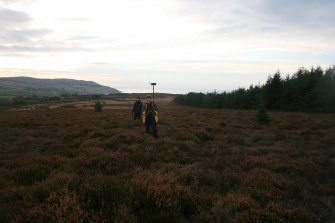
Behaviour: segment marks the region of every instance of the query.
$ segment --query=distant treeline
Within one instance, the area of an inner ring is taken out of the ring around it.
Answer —
[[[328,112],[335,112],[335,65],[333,68],[329,68],[325,71],[320,67],[308,69],[300,68],[293,76],[287,75],[284,79],[281,75],[279,71],[272,76],[270,76],[265,84],[256,86],[251,85],[248,89],[240,88],[231,92],[227,92],[219,93],[215,92],[206,94],[202,93],[189,93],[185,95],[179,95],[174,100],[177,104],[207,108],[221,108],[244,109],[255,109],[262,105],[269,109],[291,111],[305,111]]]

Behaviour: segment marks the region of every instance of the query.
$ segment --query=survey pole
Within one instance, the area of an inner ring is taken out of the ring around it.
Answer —
[[[156,84],[157,83],[151,83],[151,84],[153,87],[153,104],[154,102],[154,88]]]

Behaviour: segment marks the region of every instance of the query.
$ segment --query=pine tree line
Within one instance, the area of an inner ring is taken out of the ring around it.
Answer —
[[[222,108],[245,109],[256,109],[260,104],[264,103],[265,108],[268,109],[290,111],[304,111],[327,112],[335,112],[335,65],[333,68],[329,68],[325,71],[320,67],[308,69],[300,68],[297,72],[290,76],[282,77],[279,71],[272,76],[269,76],[265,84],[255,86],[251,85],[248,89],[242,88],[229,92],[218,93],[216,92],[204,94],[205,93],[194,93],[192,92],[185,95],[180,95],[175,98],[174,101],[179,104],[197,107],[210,108]]]

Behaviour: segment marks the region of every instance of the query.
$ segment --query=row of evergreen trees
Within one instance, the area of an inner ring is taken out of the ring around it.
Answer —
[[[174,101],[179,104],[207,108],[223,108],[246,109],[256,109],[261,103],[268,109],[291,111],[306,111],[329,112],[335,112],[335,65],[333,68],[329,68],[325,71],[320,67],[308,69],[300,68],[293,76],[287,75],[284,79],[281,75],[279,71],[272,76],[270,76],[265,84],[256,86],[251,85],[248,89],[240,88],[231,92],[227,92],[219,93],[215,92],[206,94],[200,93],[189,93],[185,95],[180,95],[175,98]]]

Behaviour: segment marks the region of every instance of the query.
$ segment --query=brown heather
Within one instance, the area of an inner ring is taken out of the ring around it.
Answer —
[[[101,112],[96,112],[92,109],[64,108],[27,111],[8,111],[0,113],[0,222],[182,222],[335,222],[335,118],[333,114],[269,112],[272,121],[266,125],[257,123],[255,119],[257,111],[247,110],[212,110],[191,108],[178,106],[170,102],[161,102],[160,107],[159,138],[155,139],[145,134],[143,125],[132,122],[130,111],[123,109],[105,109]]]

